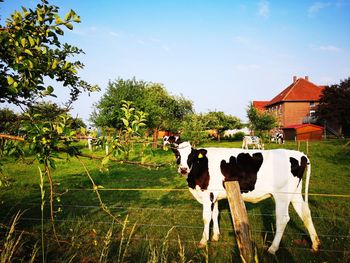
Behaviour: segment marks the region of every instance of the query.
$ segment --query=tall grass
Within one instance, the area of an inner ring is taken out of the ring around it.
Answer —
[[[0,258],[0,263],[4,263],[13,262],[14,260],[24,260],[24,256],[20,259],[21,256],[16,254],[16,252],[17,252],[23,248],[24,243],[22,239],[23,232],[17,233],[16,230],[16,226],[20,218],[23,213],[21,212],[17,212],[17,213],[12,220],[7,232],[5,242],[2,244]],[[36,257],[38,249],[37,247],[37,243],[35,243],[30,256],[26,261],[27,262],[35,262]]]
[[[19,210],[25,211],[15,225],[8,243],[6,238],[9,232],[2,235],[0,248],[2,253],[17,259],[31,260],[32,256],[23,256],[36,254],[34,259],[49,262],[236,262],[240,260],[232,227],[227,200],[220,201],[220,220],[221,236],[219,242],[209,242],[207,247],[201,250],[196,247],[202,233],[202,206],[196,202],[187,189],[186,180],[180,177],[176,172],[173,152],[160,150],[152,150],[146,161],[166,164],[157,169],[110,162],[108,171],[101,173],[99,160],[83,160],[96,185],[104,186],[99,190],[101,199],[108,209],[122,224],[118,223],[100,209],[100,201],[91,187],[91,182],[78,160],[57,159],[57,168],[54,173],[55,188],[62,201],[55,203],[55,220],[60,247],[56,242],[50,227],[50,211],[43,205],[49,197],[41,195],[49,185],[42,181],[42,191],[38,190],[38,174],[36,165],[29,166],[10,159],[4,160],[3,171],[9,179],[10,185],[0,190],[0,223],[11,226],[9,218],[14,217]],[[268,255],[265,248],[272,241],[275,227],[274,206],[272,198],[256,205],[246,204],[254,243],[257,249],[256,260],[262,262],[349,262],[350,240],[350,225],[348,219],[350,215],[349,197],[326,196],[329,194],[349,196],[350,182],[350,158],[348,150],[341,141],[309,142],[309,155],[312,165],[309,202],[315,226],[322,243],[322,248],[319,254],[310,253],[307,233],[295,212],[290,210],[291,219],[282,238],[281,247],[275,258]],[[241,142],[211,142],[201,146],[240,147]],[[265,146],[270,149],[281,147],[296,150],[297,144],[289,141],[285,145],[270,144]],[[131,160],[138,160],[136,145],[134,155],[129,156]],[[306,144],[300,144],[300,150],[306,152]],[[5,246],[15,248],[11,254],[9,249],[5,250]],[[37,250],[41,240],[41,246],[45,251]],[[98,150],[95,155],[103,155]],[[316,194],[326,194],[321,197]],[[136,189],[150,189],[149,191]]]

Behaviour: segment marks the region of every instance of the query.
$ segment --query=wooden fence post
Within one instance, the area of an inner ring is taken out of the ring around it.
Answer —
[[[242,197],[240,191],[239,183],[236,181],[229,181],[224,183],[230,208],[232,220],[234,225],[234,229],[236,236],[237,243],[242,261],[249,263],[253,262],[254,257],[253,248],[251,240],[251,236],[248,219],[246,208]]]

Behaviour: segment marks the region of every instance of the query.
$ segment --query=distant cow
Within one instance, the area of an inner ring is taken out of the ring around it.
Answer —
[[[310,210],[308,204],[308,190],[311,166],[309,159],[302,152],[283,149],[261,151],[257,150],[245,150],[234,148],[212,148],[196,149],[192,148],[189,142],[184,142],[173,148],[177,161],[179,173],[187,178],[189,190],[197,201],[203,205],[203,212],[204,230],[198,247],[205,247],[209,238],[210,221],[213,221],[213,233],[212,240],[217,241],[220,235],[218,220],[218,200],[228,197],[224,188],[224,181],[238,181],[244,201],[256,203],[270,197],[274,197],[275,203],[276,225],[275,237],[267,252],[274,254],[278,249],[284,231],[289,219],[289,205],[292,204],[310,234],[313,251],[319,250],[320,242],[312,221]],[[305,201],[302,195],[302,179],[306,168]]]
[[[274,141],[279,144],[284,144],[284,135],[282,131],[278,132],[276,132],[273,136],[271,140],[272,141]]]
[[[166,145],[171,144],[169,145],[178,146],[180,139],[180,137],[179,136],[175,136],[171,135],[172,136],[164,136],[163,139],[163,149],[166,149]]]
[[[253,149],[257,148],[258,149],[264,149],[264,145],[261,142],[260,138],[256,136],[244,136],[242,144],[242,149],[249,149],[249,145],[253,145]]]

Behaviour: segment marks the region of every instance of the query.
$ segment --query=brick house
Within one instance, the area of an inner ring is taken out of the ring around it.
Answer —
[[[319,86],[309,81],[308,75],[304,78],[298,78],[294,75],[292,83],[275,97],[269,101],[253,101],[253,106],[259,110],[264,110],[275,113],[279,122],[280,128],[312,122],[316,107],[319,102],[320,97],[325,86]]]

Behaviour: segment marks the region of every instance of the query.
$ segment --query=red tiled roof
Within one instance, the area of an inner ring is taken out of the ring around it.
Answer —
[[[311,124],[293,124],[295,125],[291,125],[281,128],[284,129],[296,129],[294,130],[301,128],[309,126],[314,128],[317,129],[323,129],[323,127],[317,125]]]
[[[268,101],[253,101],[253,105],[256,109],[261,110],[265,110],[265,106],[270,102]]]
[[[317,101],[319,100],[321,95],[324,88],[324,86],[318,86],[302,78],[300,78],[286,88],[270,101],[265,105],[268,106],[281,102],[286,101]]]

